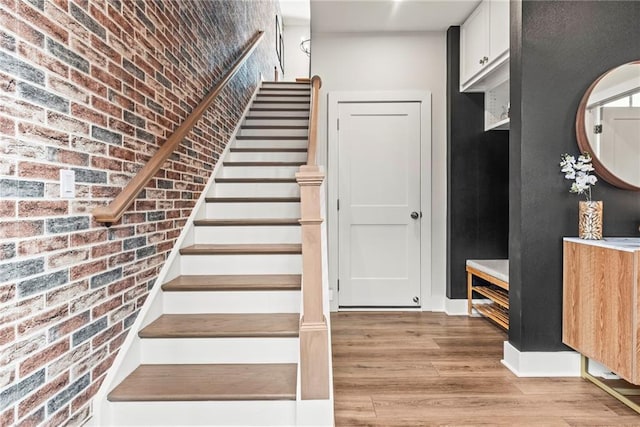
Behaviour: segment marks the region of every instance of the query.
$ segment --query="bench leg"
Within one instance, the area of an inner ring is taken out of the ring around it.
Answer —
[[[467,286],[468,306],[468,315],[472,315],[472,292],[473,294],[472,287],[472,274],[469,272],[467,272]]]

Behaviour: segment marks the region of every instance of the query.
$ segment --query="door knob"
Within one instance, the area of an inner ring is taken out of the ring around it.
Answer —
[[[421,215],[417,212],[415,211],[410,214],[410,215],[412,219],[418,219],[420,216]]]

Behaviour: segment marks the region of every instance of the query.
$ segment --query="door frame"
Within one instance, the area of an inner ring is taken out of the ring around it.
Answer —
[[[338,135],[337,122],[339,114],[339,103],[416,102],[420,103],[421,144],[421,162],[421,205],[422,217],[420,241],[421,248],[420,265],[420,277],[421,305],[418,309],[407,308],[406,311],[420,310],[425,311],[431,310],[437,304],[433,299],[431,277],[432,228],[431,175],[432,168],[431,153],[432,148],[431,97],[431,91],[333,91],[328,93],[327,146],[327,203],[326,207],[328,246],[329,288],[331,297],[330,306],[331,311],[338,311],[339,301],[339,295],[337,289],[339,254],[337,202],[339,192],[338,181]],[[385,311],[383,307],[378,311]]]

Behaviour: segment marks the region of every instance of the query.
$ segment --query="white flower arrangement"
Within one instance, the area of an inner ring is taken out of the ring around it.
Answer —
[[[569,190],[571,193],[584,194],[589,203],[591,200],[591,188],[597,181],[596,176],[589,173],[594,171],[592,164],[592,159],[589,153],[585,152],[577,158],[566,153],[562,155],[560,164],[561,168],[561,172],[565,174],[565,179],[572,180],[574,181]]]

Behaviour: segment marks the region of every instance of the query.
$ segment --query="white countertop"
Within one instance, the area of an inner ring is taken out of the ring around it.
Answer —
[[[566,237],[562,240],[570,242],[602,247],[617,250],[633,252],[640,250],[640,237],[605,237],[601,240],[590,240],[573,237]]]

